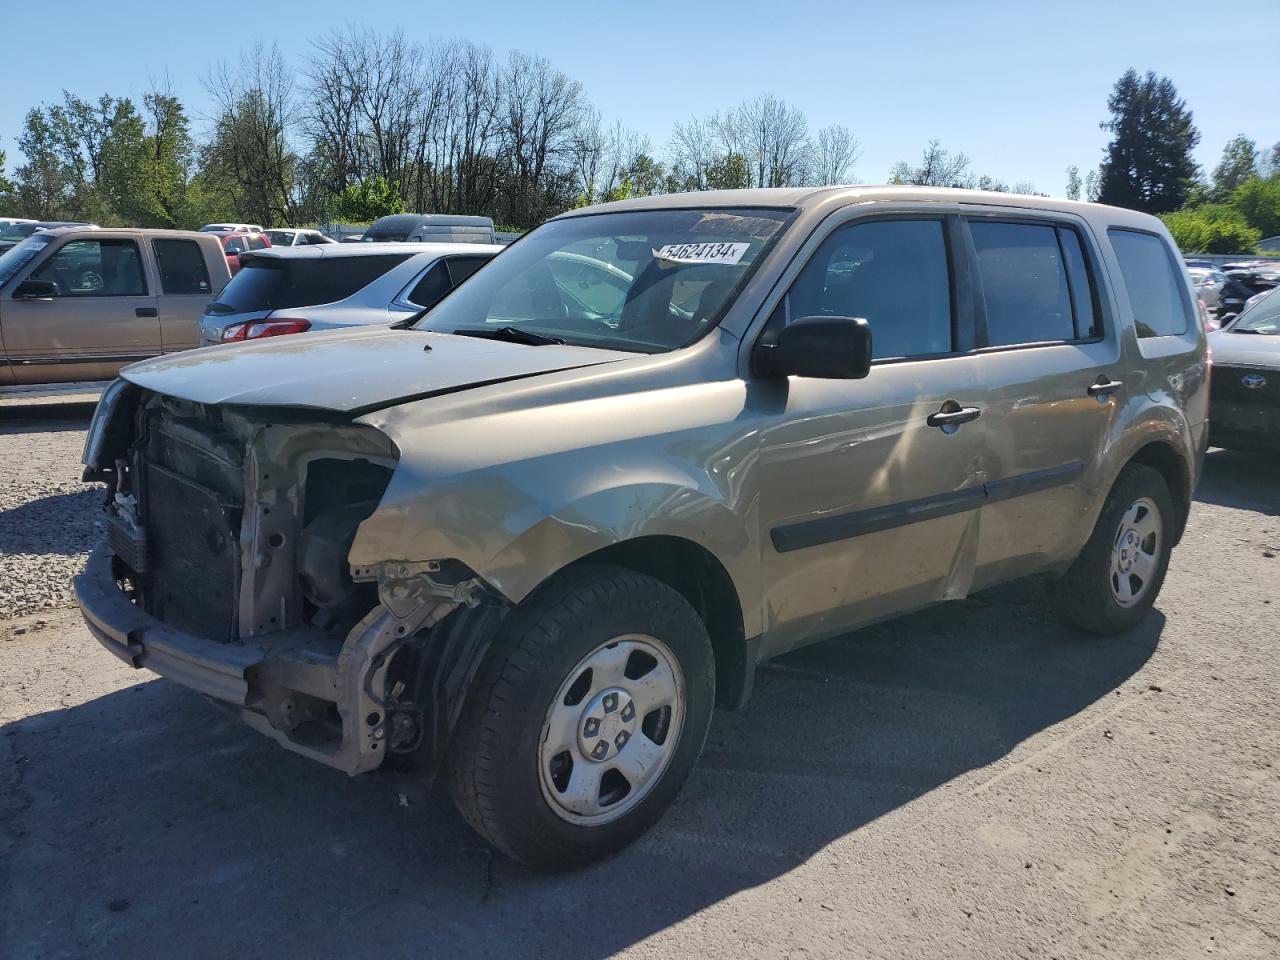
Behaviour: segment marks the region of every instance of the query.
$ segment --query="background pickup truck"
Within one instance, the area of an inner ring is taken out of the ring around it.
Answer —
[[[226,257],[216,234],[152,229],[91,229],[72,227],[36,233],[0,257],[0,386],[112,380],[122,366],[134,361],[199,345],[198,320],[207,302],[221,291],[230,278]]]

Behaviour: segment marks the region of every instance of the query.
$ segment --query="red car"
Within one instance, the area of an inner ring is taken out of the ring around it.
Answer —
[[[232,277],[237,273],[240,267],[240,254],[249,251],[264,249],[271,246],[271,240],[263,234],[238,231],[221,234],[221,241]]]

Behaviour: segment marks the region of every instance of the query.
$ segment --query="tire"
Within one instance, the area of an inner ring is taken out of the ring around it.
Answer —
[[[573,570],[536,591],[509,618],[478,675],[460,721],[450,756],[450,789],[457,808],[474,829],[506,855],[537,869],[561,869],[599,860],[630,844],[657,821],[674,799],[702,752],[715,700],[714,658],[706,627],[688,602],[675,590],[652,577],[619,568],[596,566]]]
[[[1050,584],[1051,599],[1059,615],[1070,625],[1098,635],[1115,635],[1136,627],[1152,607],[1166,575],[1174,533],[1175,508],[1165,479],[1156,470],[1141,464],[1130,464],[1121,471],[1105,502],[1094,529],[1082,552],[1063,576]]]

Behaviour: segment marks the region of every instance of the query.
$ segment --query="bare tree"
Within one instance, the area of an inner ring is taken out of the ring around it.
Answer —
[[[849,180],[852,169],[861,152],[860,144],[847,128],[837,123],[820,129],[812,146],[811,178],[814,183],[821,185],[832,185],[845,183]]]
[[[971,187],[977,182],[971,171],[969,158],[963,153],[953,154],[941,147],[937,139],[930,141],[922,153],[921,163],[914,167],[905,161],[898,161],[891,172],[891,183],[952,187]]]
[[[230,202],[240,215],[269,225],[275,222],[296,223],[299,208],[295,177],[298,157],[289,140],[299,121],[291,71],[276,45],[266,49],[260,41],[240,57],[238,64],[219,63],[204,80],[216,110],[213,137],[205,151],[206,165],[220,185],[231,192]]]
[[[556,203],[567,204],[572,198],[574,133],[587,106],[580,84],[553,67],[545,58],[533,58],[519,52],[512,52],[501,75],[503,130],[502,156],[507,174],[504,200],[510,221],[522,225],[531,225],[541,221]]]
[[[707,187],[706,171],[719,155],[715,145],[715,135],[708,120],[691,116],[687,122],[675,124],[668,149],[673,185],[682,190],[703,190]]]

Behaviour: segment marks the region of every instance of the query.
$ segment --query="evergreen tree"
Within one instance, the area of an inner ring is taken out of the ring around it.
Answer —
[[[1184,205],[1198,170],[1191,153],[1201,138],[1192,121],[1192,115],[1169,78],[1159,77],[1149,70],[1142,78],[1131,68],[1117,81],[1107,103],[1112,118],[1099,126],[1113,135],[1101,167],[1099,198],[1101,202],[1151,213],[1169,212]]]
[[[1225,202],[1239,186],[1258,174],[1258,163],[1259,155],[1255,142],[1242,134],[1230,139],[1225,148],[1221,160],[1213,172],[1212,199],[1216,202]]]
[[[1067,175],[1066,198],[1070,200],[1077,201],[1081,199],[1082,183],[1077,166],[1071,165],[1066,170]]]

